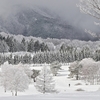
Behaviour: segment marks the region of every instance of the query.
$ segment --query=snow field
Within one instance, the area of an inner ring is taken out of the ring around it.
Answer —
[[[73,79],[69,79],[68,76],[69,73],[68,68],[70,66],[66,65],[63,65],[62,68],[63,69],[59,71],[57,76],[54,77],[55,83],[55,87],[57,91],[57,93],[51,94],[42,94],[36,90],[36,88],[34,86],[35,83],[33,82],[30,84],[29,89],[24,92],[18,92],[18,97],[14,97],[10,95],[12,95],[10,91],[7,91],[7,93],[4,93],[4,90],[1,86],[0,89],[0,100],[52,100],[50,99],[57,100],[100,100],[99,90],[100,86],[100,85],[87,85],[83,82],[80,80],[77,81]],[[42,66],[38,66],[38,67],[34,65],[34,68],[33,65],[30,66],[31,70],[33,68],[39,70],[41,70]],[[77,91],[75,90],[80,89],[85,90],[83,91]],[[79,83],[82,85],[75,85]],[[70,88],[69,86],[70,83]]]
[[[44,94],[40,95],[42,94],[34,95],[25,96],[11,97],[1,97],[0,100],[100,100],[100,93],[64,93],[62,94],[46,94],[42,95]]]

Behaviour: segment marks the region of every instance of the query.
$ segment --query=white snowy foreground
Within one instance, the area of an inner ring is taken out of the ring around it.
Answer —
[[[13,96],[12,95],[10,91],[7,91],[7,93],[4,93],[4,90],[1,86],[0,89],[0,100],[100,100],[100,85],[85,85],[87,84],[83,82],[79,80],[80,81],[77,81],[73,79],[69,79],[68,76],[69,72],[68,70],[68,66],[62,66],[62,71],[61,69],[56,77],[54,77],[55,83],[55,87],[57,91],[57,93],[47,94],[42,94],[38,92],[34,86],[35,83],[34,82],[30,84],[32,85],[29,86],[29,89],[24,92],[18,92],[18,96],[17,97]],[[81,89],[85,91],[77,91],[77,89]],[[82,85],[75,85],[79,83]],[[39,67],[38,67],[39,69],[41,68]],[[70,83],[70,88],[69,86]]]
[[[0,100],[100,100],[100,93],[94,92],[96,93],[70,93],[56,94],[50,94],[46,95],[48,94],[42,95],[44,94],[40,95],[36,95],[26,96],[10,97],[1,97]]]

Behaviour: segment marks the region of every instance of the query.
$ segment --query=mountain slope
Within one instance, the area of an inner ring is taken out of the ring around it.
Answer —
[[[0,30],[6,32],[13,34],[21,34],[27,36],[31,36],[29,35],[36,37],[49,38],[47,37],[52,38],[59,38],[59,39],[63,38],[72,39],[89,40],[95,40],[95,38],[81,30],[78,29],[68,24],[66,23],[68,22],[63,22],[59,17],[55,17],[55,15],[50,13],[46,10],[34,8],[30,8],[22,7],[18,6],[17,8],[16,6],[16,10],[13,10],[8,16],[4,18],[0,16]]]

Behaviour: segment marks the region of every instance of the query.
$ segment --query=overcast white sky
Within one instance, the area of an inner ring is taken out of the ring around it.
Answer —
[[[69,11],[73,9],[74,8],[76,8],[76,2],[79,0],[0,0],[0,7],[2,10],[5,9],[6,9],[6,10],[10,8],[14,5],[18,5],[19,4],[28,6],[32,6],[37,5],[46,7],[57,12],[62,13],[66,15],[66,11]]]
[[[98,27],[94,25],[93,24],[93,20],[95,20],[91,17],[81,13],[80,12],[79,8],[76,7],[76,3],[80,2],[78,1],[80,0],[0,0],[0,14],[10,12],[8,11],[14,8],[11,8],[15,6],[13,5],[21,5],[28,6],[28,7],[36,5],[44,7],[46,7],[52,11],[55,12],[65,20],[68,22],[69,22],[75,26],[77,27],[86,28],[90,29],[97,30]]]

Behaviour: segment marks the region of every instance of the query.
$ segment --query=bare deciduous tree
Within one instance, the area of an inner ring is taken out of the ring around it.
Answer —
[[[44,93],[48,93],[55,92],[55,88],[54,90],[55,85],[53,79],[53,74],[52,76],[51,72],[49,68],[46,67],[48,66],[44,66],[40,73],[41,74],[37,77],[36,82],[36,87],[39,92]]]
[[[29,83],[30,81],[28,76],[24,69],[25,68],[22,68],[18,66],[10,65],[8,63],[3,65],[2,64],[1,71],[0,75],[1,73],[0,78],[0,85],[4,87],[5,93],[7,89],[8,91],[9,89],[12,93],[12,96],[15,91],[15,96],[17,96],[17,92],[19,91],[22,92],[26,90],[27,88],[28,90]]]
[[[80,4],[79,2],[78,7],[79,7],[81,11],[94,17],[98,19],[100,19],[100,0],[80,0]]]

